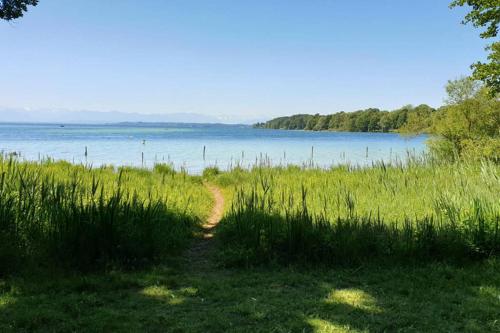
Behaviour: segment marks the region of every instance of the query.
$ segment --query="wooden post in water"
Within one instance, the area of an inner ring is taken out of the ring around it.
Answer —
[[[206,147],[204,144],[203,149],[203,161],[205,161],[206,157]]]
[[[311,149],[311,162],[314,158],[314,146],[312,146]]]
[[[366,148],[365,158],[368,158],[368,145]]]
[[[144,166],[144,152],[141,152],[141,164],[143,168]]]

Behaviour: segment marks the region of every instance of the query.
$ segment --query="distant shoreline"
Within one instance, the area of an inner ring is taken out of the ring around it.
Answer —
[[[158,126],[162,125],[177,126],[204,127],[205,126],[217,126],[240,127],[253,127],[253,125],[245,124],[238,124],[216,123],[201,123],[179,122],[94,122],[96,123],[88,122],[23,122],[8,122],[0,121],[0,125],[51,125],[86,126],[107,126],[120,125],[125,126],[129,125],[142,126],[153,125]]]

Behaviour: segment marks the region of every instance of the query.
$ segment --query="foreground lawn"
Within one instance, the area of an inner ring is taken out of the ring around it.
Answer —
[[[71,331],[226,332],[377,332],[381,331],[428,332],[500,332],[500,262],[490,261],[463,268],[434,264],[417,267],[380,268],[368,266],[350,269],[308,270],[281,268],[238,269],[234,270],[193,268],[185,263],[133,273],[113,272],[104,274],[61,277],[29,277],[0,280],[0,332],[40,331],[63,332]]]

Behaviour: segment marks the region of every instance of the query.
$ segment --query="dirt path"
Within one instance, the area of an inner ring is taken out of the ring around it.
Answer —
[[[213,237],[213,232],[215,228],[218,224],[222,218],[224,209],[224,199],[223,195],[221,191],[217,186],[210,184],[205,185],[213,196],[214,204],[212,211],[209,217],[206,222],[202,227],[203,231],[203,239],[209,239]]]
[[[208,263],[208,255],[212,249],[213,242],[212,240],[215,229],[222,218],[224,210],[224,198],[221,190],[217,186],[207,183],[204,185],[211,193],[213,197],[214,203],[211,213],[206,222],[201,226],[202,232],[200,236],[194,242],[190,249],[187,251],[186,256],[189,263],[192,268],[199,268]]]

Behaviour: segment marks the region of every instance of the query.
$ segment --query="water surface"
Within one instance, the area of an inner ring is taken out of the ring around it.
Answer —
[[[408,152],[418,154],[424,151],[426,136],[403,136],[392,133],[358,133],[293,131],[257,129],[241,125],[160,124],[63,125],[57,124],[0,124],[0,152],[20,152],[22,159],[35,160],[46,157],[78,163],[87,163],[97,166],[105,164],[152,167],[155,163],[164,162],[172,163],[177,168],[185,167],[190,173],[199,173],[206,166],[216,165],[223,169],[239,164],[245,167],[255,164],[256,160],[268,160],[274,165],[313,163],[322,167],[345,163],[365,165],[382,160],[387,162],[406,158]],[[205,158],[202,157],[205,146]]]

